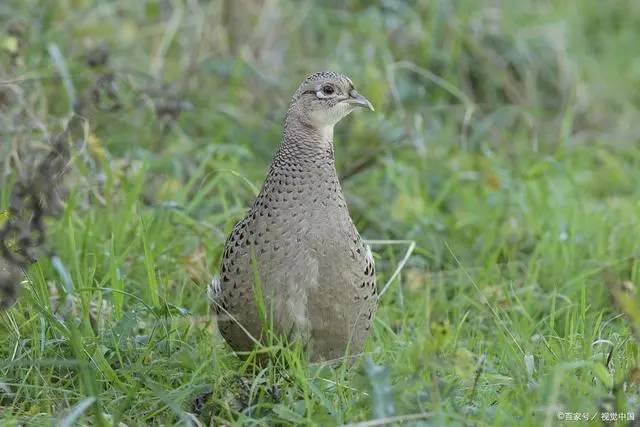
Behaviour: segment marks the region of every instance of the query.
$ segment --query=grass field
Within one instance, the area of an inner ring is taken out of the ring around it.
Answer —
[[[639,318],[633,283],[640,281],[640,115],[639,2],[632,0],[505,1],[441,0],[332,1],[254,0],[61,1],[7,0],[0,5],[0,211],[7,212],[13,185],[34,171],[75,108],[88,119],[69,133],[73,163],[59,189],[43,178],[38,189],[62,193],[60,215],[46,218],[47,234],[36,264],[28,268],[17,304],[0,314],[0,425],[360,425],[523,425],[527,426],[629,424],[631,415],[640,420]],[[279,140],[284,115],[294,89],[308,73],[327,69],[345,72],[376,108],[376,113],[356,112],[336,127],[335,156],[353,218],[364,237],[373,241],[380,289],[400,269],[384,295],[363,361],[350,372],[295,363],[286,373],[273,367],[251,376],[218,335],[206,299],[206,282],[216,271],[226,235],[256,194]],[[415,248],[404,263],[409,244],[392,241],[415,241]]]

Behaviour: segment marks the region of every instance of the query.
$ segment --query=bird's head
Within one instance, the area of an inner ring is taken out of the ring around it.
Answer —
[[[320,72],[311,75],[304,80],[294,95],[288,115],[293,116],[303,124],[319,128],[333,127],[337,123],[357,108],[362,107],[374,110],[371,102],[357,92],[351,80],[345,75],[333,72]]]

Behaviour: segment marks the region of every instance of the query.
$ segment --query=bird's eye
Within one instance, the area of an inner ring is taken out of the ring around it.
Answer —
[[[316,92],[316,94],[317,98],[322,99],[332,98],[336,95],[337,91],[337,90],[333,85],[327,84],[323,86]]]
[[[335,90],[333,87],[334,86],[326,85],[324,87],[323,85],[322,92],[326,95],[330,95],[334,94]]]

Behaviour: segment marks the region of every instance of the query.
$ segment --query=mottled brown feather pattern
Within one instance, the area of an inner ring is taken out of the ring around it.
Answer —
[[[255,345],[245,330],[257,339],[264,339],[264,333],[254,298],[254,260],[257,269],[266,309],[272,308],[274,333],[292,339],[300,339],[310,352],[312,361],[342,358],[348,349],[349,355],[361,352],[375,316],[377,305],[377,292],[373,259],[351,219],[336,172],[332,141],[334,124],[353,110],[344,99],[358,95],[348,77],[336,73],[322,72],[311,76],[303,82],[293,98],[285,123],[282,142],[274,158],[263,186],[247,215],[235,225],[225,244],[219,276],[209,289],[213,310],[221,319],[225,313],[235,318],[218,321],[220,333],[235,351],[250,351]],[[316,93],[328,84],[335,86],[335,96],[325,98]]]

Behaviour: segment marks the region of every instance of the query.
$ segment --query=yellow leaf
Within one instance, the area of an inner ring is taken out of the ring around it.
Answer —
[[[126,42],[131,42],[131,43],[135,41],[138,33],[138,27],[136,23],[130,20],[124,20],[120,25],[120,33],[123,38]]]
[[[91,153],[100,159],[100,160],[104,160],[107,156],[107,152],[102,145],[101,141],[99,139],[93,132],[89,132],[87,140],[88,147]]]
[[[406,219],[408,217],[412,216],[419,217],[423,215],[424,207],[422,203],[422,199],[418,198],[402,193],[400,193],[393,202],[394,207],[391,211],[391,215],[393,219],[400,220]]]
[[[178,194],[183,186],[182,182],[178,180],[174,179],[168,179],[163,181],[158,188],[156,196],[160,199],[171,199],[176,197],[176,194]]]
[[[4,223],[10,216],[10,214],[8,210],[3,210],[5,211],[0,211],[0,225],[4,224]]]
[[[2,39],[2,45],[4,49],[13,54],[17,53],[19,48],[19,41],[16,37],[12,36],[8,36]]]
[[[475,357],[473,353],[466,349],[462,348],[457,348],[453,354],[452,360],[454,364],[454,370],[456,374],[459,378],[466,379],[471,378],[474,374],[476,369],[475,362]]]
[[[640,366],[634,366],[630,371],[627,376],[628,379],[636,383],[640,383]]]
[[[491,187],[495,189],[497,189],[501,187],[501,183],[500,179],[497,175],[493,174],[490,174],[487,179],[487,184]]]
[[[447,318],[443,320],[435,321],[430,322],[430,332],[434,343],[437,349],[441,349],[447,344],[451,337],[451,331],[450,324]]]
[[[618,309],[626,318],[630,325],[634,335],[637,341],[640,342],[640,306],[632,282],[626,281],[610,280],[606,280],[608,289]]]
[[[419,269],[415,268],[409,268],[404,274],[404,276],[406,287],[409,291],[416,292],[422,291],[426,285],[425,272]]]
[[[183,258],[182,263],[186,271],[194,282],[198,284],[203,284],[206,278],[206,274],[208,271],[206,253],[204,246],[200,241],[191,255]]]

